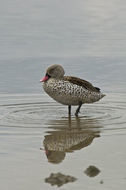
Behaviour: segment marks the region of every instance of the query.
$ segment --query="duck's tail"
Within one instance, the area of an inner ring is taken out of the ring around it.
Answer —
[[[101,98],[102,98],[107,95],[101,93]]]

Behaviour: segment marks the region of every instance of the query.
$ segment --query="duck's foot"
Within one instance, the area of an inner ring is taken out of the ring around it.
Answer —
[[[75,116],[78,117],[78,113],[80,112],[80,109],[82,105],[82,103],[81,101],[75,113]]]

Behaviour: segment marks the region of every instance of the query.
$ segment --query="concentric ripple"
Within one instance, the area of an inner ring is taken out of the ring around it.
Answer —
[[[5,95],[1,95],[0,100],[0,125],[4,127],[8,127],[35,128],[49,127],[49,121],[56,120],[54,121],[63,120],[64,117],[64,122],[68,120],[67,115],[67,107],[57,103],[52,100],[45,95],[11,95],[13,96]],[[125,95],[123,94],[109,94],[102,100],[94,104],[83,105],[81,111],[80,116],[80,120],[84,120],[85,123],[91,122],[91,120],[92,120],[97,123],[101,123],[99,124],[103,126],[104,131],[117,131],[122,133],[126,133],[126,106]],[[76,107],[72,107],[72,117],[73,121],[75,119],[74,114]],[[56,121],[55,124],[53,125],[56,125]]]

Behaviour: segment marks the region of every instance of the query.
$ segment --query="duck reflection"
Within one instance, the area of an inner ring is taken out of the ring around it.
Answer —
[[[75,152],[73,151],[79,150],[88,146],[92,143],[93,139],[96,138],[100,137],[100,130],[101,126],[93,119],[83,118],[74,118],[73,120],[70,118],[66,118],[68,119],[63,119],[50,121],[49,125],[49,129],[53,129],[53,131],[47,131],[48,135],[45,135],[45,137],[43,143],[46,155],[49,162],[57,164],[61,162],[65,159],[66,153],[71,152]]]

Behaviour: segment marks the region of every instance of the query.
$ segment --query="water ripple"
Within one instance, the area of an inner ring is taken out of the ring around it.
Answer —
[[[55,102],[52,102],[45,97],[43,99],[43,96],[39,95],[30,96],[30,97],[23,95],[25,96],[12,96],[8,98],[9,94],[8,96],[2,97],[4,99],[4,103],[0,105],[0,125],[6,127],[11,127],[30,128],[34,128],[49,127],[49,122],[50,120],[53,124],[52,120],[56,121],[55,122],[54,124],[56,128],[59,125],[57,124],[59,120],[63,120],[64,123],[68,120],[67,115],[67,107],[59,104]],[[125,128],[126,120],[126,106],[125,95],[121,94],[110,94],[104,98],[104,100],[94,104],[83,105],[82,109],[81,110],[80,118],[85,124],[89,124],[91,121],[95,123],[99,123],[103,126],[104,130],[105,131],[109,130],[110,131],[115,131],[124,130],[126,133],[126,126]],[[72,107],[72,114],[73,112],[72,118],[73,122],[72,125],[74,125],[74,121],[75,119],[74,115],[75,107]]]

